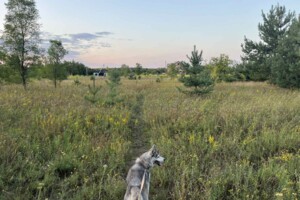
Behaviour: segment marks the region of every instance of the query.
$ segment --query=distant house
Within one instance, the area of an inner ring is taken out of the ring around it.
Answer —
[[[94,71],[93,76],[99,76],[99,72],[95,72]]]
[[[94,71],[93,76],[101,76],[105,77],[107,75],[107,71],[104,69],[99,70],[101,71],[95,72]]]

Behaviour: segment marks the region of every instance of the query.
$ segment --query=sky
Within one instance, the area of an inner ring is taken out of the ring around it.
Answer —
[[[300,0],[283,0],[279,1],[267,0],[83,0],[36,0],[36,4],[40,17],[38,21],[41,25],[41,36],[47,48],[48,39],[60,39],[69,53],[64,60],[74,60],[85,64],[90,67],[118,67],[124,64],[134,67],[136,63],[140,63],[144,67],[152,68],[163,67],[168,63],[179,61],[187,61],[186,55],[191,53],[195,44],[198,50],[203,50],[203,58],[206,63],[213,57],[217,57],[221,54],[227,54],[232,60],[239,61],[242,54],[241,45],[246,37],[255,41],[259,40],[257,25],[262,21],[261,14],[263,10],[266,14],[272,6],[277,4],[284,5],[287,9],[300,14]],[[0,34],[3,29],[6,8],[4,4],[8,0],[0,0]]]

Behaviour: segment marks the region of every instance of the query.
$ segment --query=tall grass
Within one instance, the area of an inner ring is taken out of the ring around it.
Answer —
[[[171,88],[165,88],[164,92],[153,91],[146,99],[146,104],[152,106],[145,109],[146,120],[151,122],[151,133],[153,140],[169,158],[163,170],[155,170],[153,177],[157,185],[166,189],[166,193],[169,199],[293,199],[300,199],[300,131],[299,127],[300,117],[300,92],[281,89],[262,83],[229,83],[217,85],[214,92],[208,96],[198,98],[192,97],[188,98],[177,93]],[[157,193],[157,199],[164,199],[156,190],[152,193]]]
[[[8,85],[0,87],[0,199],[122,199],[126,188],[125,178],[130,160],[134,159],[137,153],[133,152],[136,134],[148,137],[144,149],[150,148],[150,143],[155,143],[163,156],[167,158],[165,165],[153,169],[150,191],[150,199],[300,199],[300,92],[281,89],[264,83],[220,83],[211,94],[201,97],[186,96],[178,92],[175,86],[180,84],[173,80],[163,79],[158,83],[151,77],[136,81],[122,80],[118,92],[123,101],[109,107],[102,101],[92,104],[84,99],[88,92],[87,84],[92,84],[89,79],[80,77],[80,85],[75,85],[72,79],[64,82],[55,90],[50,82],[44,81],[31,82],[26,93],[19,85]],[[103,86],[99,98],[104,99],[108,92],[104,79],[98,78],[95,86]],[[140,111],[139,117],[134,117],[137,104]],[[143,95],[143,103],[138,103],[138,98]],[[144,123],[135,125],[134,118]],[[145,133],[141,133],[137,129],[141,129]]]

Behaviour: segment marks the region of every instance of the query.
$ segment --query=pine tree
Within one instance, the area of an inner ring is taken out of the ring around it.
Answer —
[[[198,95],[207,93],[213,90],[214,82],[211,77],[210,74],[209,70],[207,69],[202,65],[201,66],[202,59],[202,55],[203,51],[199,52],[196,50],[196,46],[194,46],[194,50],[191,53],[191,57],[187,56],[191,64],[187,64],[184,68],[185,72],[184,73],[179,79],[179,81],[183,83],[185,87],[192,88],[194,89],[190,90],[184,90],[180,88],[178,88],[181,92],[189,94],[196,94]]]
[[[271,61],[274,56],[279,43],[289,28],[290,25],[295,16],[294,12],[287,12],[285,6],[275,5],[277,6],[272,6],[268,14],[262,13],[263,23],[259,23],[258,28],[261,41],[259,42],[255,42],[246,38],[246,36],[244,40],[244,44],[242,44],[242,50],[244,54],[242,59],[246,66],[249,72],[250,79],[258,81],[262,81],[267,80],[271,78]]]
[[[118,103],[122,101],[122,99],[118,97],[118,90],[117,92],[118,87],[121,83],[120,84],[121,79],[121,75],[119,71],[116,69],[114,69],[109,72],[108,81],[105,82],[107,83],[109,90],[109,92],[105,101],[105,104],[111,106],[116,105],[114,104]]]
[[[298,19],[294,19],[291,26],[285,35],[284,39],[279,42],[275,57],[272,60],[272,77],[271,82],[285,88],[300,88],[300,30],[300,15]]]
[[[89,90],[89,94],[85,96],[85,99],[93,104],[95,104],[100,101],[100,97],[99,99],[98,94],[99,93],[101,89],[101,85],[100,87],[96,87],[95,80],[96,82],[96,80],[95,76],[91,76],[91,80],[93,81],[93,86],[88,85]]]

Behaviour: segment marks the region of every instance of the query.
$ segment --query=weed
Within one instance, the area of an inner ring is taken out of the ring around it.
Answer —
[[[155,143],[167,159],[164,166],[159,169],[153,168],[151,178],[150,197],[157,200],[164,199],[299,199],[300,195],[300,136],[300,104],[300,92],[282,89],[263,83],[244,82],[240,83],[222,83],[215,85],[215,90],[205,96],[187,96],[177,91],[178,82],[166,79],[159,84],[155,84],[155,77],[142,78],[138,83],[123,78],[116,93],[124,98],[124,104],[115,104],[115,106],[105,106],[100,102],[91,106],[82,97],[86,95],[86,85],[91,81],[84,77],[79,77],[81,84],[74,88],[73,80],[65,80],[58,89],[52,88],[49,80],[32,81],[27,93],[18,85],[2,85],[0,92],[0,199],[122,199],[126,189],[125,179],[128,169],[129,155],[134,144],[129,134],[147,136],[146,146]],[[94,86],[98,87],[105,84],[105,79],[96,79]],[[101,95],[106,96],[109,92],[109,87],[101,87]]]

